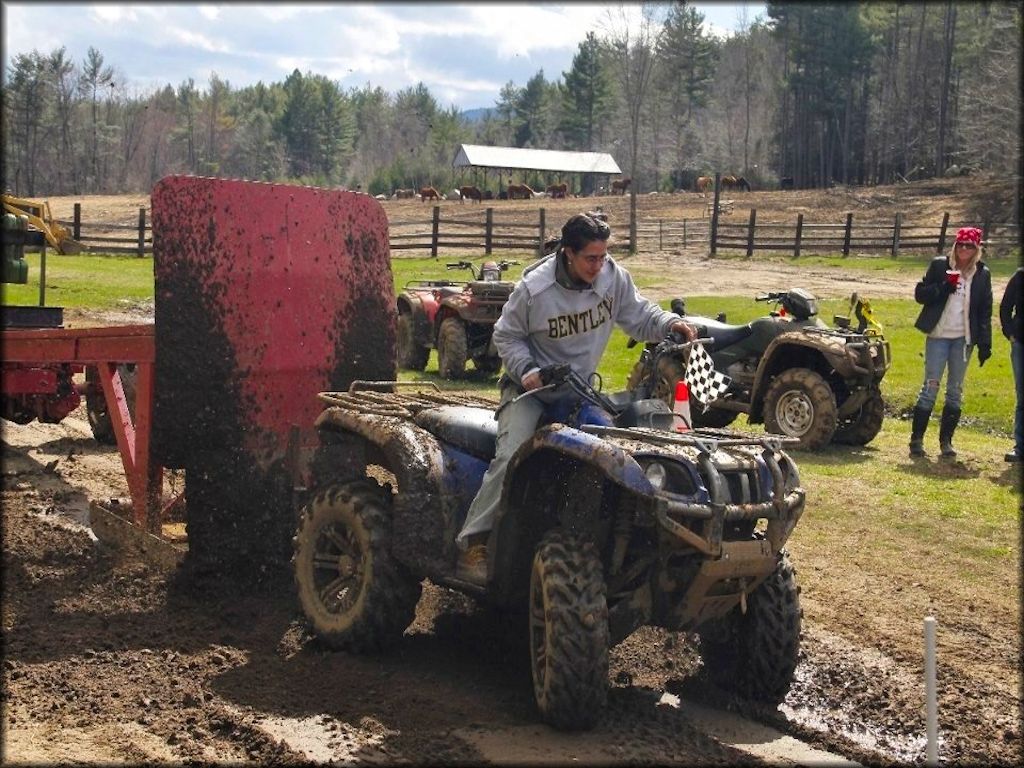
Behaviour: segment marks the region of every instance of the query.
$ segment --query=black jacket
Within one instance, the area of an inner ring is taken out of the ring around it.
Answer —
[[[999,315],[1003,335],[1009,339],[1024,343],[1024,267],[1018,267],[1008,282],[999,307]]]
[[[950,267],[946,256],[937,256],[931,261],[923,278],[915,287],[915,300],[923,306],[915,323],[915,327],[925,333],[929,333],[938,323],[949,295],[955,290],[946,280],[946,270]],[[991,323],[993,300],[990,270],[982,261],[976,263],[976,271],[971,282],[968,318],[969,322],[971,342],[978,347],[980,360],[987,359],[991,353]]]

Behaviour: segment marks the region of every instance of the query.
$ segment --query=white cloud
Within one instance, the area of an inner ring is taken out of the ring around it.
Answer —
[[[134,22],[138,20],[137,8],[133,6],[127,5],[102,4],[100,5],[94,5],[89,7],[90,15],[97,21],[102,24],[117,24],[125,22]]]
[[[568,69],[579,43],[590,30],[602,36],[612,14],[625,13],[635,21],[642,11],[639,3],[529,3],[455,4],[339,3],[177,3],[142,4],[4,1],[4,50],[8,58],[35,50],[45,54],[65,45],[71,58],[81,63],[90,45],[133,83],[149,86],[179,83],[189,78],[204,84],[212,71],[230,78],[233,87],[281,81],[293,70],[320,74],[349,86],[377,85],[391,92],[423,82],[440,102],[467,108],[493,103],[506,81],[522,85],[541,68],[549,79]],[[733,26],[742,3],[697,5],[706,15],[707,30],[714,32]],[[749,20],[765,7],[749,4]]]
[[[337,10],[337,6],[328,3],[322,4],[306,5],[298,3],[269,3],[265,5],[248,6],[242,5],[230,7],[247,15],[253,14],[275,23],[286,22],[310,14],[316,14],[329,13]],[[315,27],[308,30],[311,34],[316,32]]]

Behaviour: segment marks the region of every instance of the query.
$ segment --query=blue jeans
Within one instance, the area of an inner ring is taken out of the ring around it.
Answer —
[[[960,409],[962,400],[963,383],[970,357],[973,351],[974,345],[966,345],[964,337],[950,339],[927,337],[925,347],[925,375],[924,382],[916,403],[917,407],[930,411],[934,408],[943,374],[948,369],[945,391],[945,399],[944,408],[949,409]]]
[[[1014,439],[1017,456],[1024,456],[1024,343],[1011,339],[1011,363],[1014,376],[1016,397],[1016,404],[1014,424]]]

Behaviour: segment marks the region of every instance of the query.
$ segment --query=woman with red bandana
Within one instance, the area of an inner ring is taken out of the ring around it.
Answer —
[[[991,321],[993,298],[990,271],[981,260],[981,231],[973,226],[958,229],[952,251],[948,257],[939,255],[932,260],[923,278],[915,287],[915,300],[923,305],[914,326],[926,334],[924,382],[913,411],[910,457],[924,457],[923,438],[936,401],[942,377],[946,371],[945,401],[940,420],[939,443],[941,457],[956,458],[951,439],[960,420],[963,382],[972,351],[977,346],[979,367],[991,356]]]

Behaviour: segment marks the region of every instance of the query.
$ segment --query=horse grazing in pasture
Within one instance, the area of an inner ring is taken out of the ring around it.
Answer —
[[[511,200],[520,199],[532,199],[535,194],[534,190],[526,184],[517,184],[509,183],[507,190],[507,198]]]
[[[414,189],[396,189],[393,196],[393,199],[411,199],[417,195]]]
[[[703,195],[705,195],[709,188],[712,188],[714,184],[714,177],[702,176],[697,178],[695,186],[697,192]]]
[[[481,202],[482,198],[482,194],[479,188],[473,185],[461,186],[459,190],[461,196],[460,201],[463,202],[467,199],[474,200],[477,202]]]
[[[751,191],[749,183],[743,176],[726,175],[721,177],[720,183],[723,190],[730,190],[741,189],[748,192]]]
[[[567,197],[568,191],[568,186],[566,182],[562,182],[549,185],[546,190],[547,194],[552,198],[563,198]]]
[[[442,199],[440,194],[433,186],[426,186],[421,188],[419,194],[421,198],[421,202],[425,201],[429,199],[438,200]]]
[[[620,194],[624,195],[631,184],[631,178],[628,177],[623,179],[613,181],[611,185],[611,194]]]

